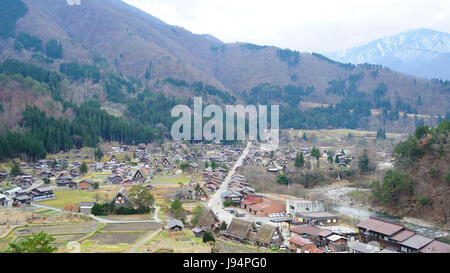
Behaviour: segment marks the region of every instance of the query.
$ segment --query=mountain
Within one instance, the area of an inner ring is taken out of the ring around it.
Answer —
[[[450,109],[450,84],[444,81],[424,79],[399,73],[378,65],[356,65],[340,63],[316,53],[303,53],[292,50],[246,43],[225,43],[209,35],[197,35],[181,27],[173,26],[119,0],[87,0],[75,1],[53,0],[4,0],[0,4],[6,15],[0,17],[6,24],[0,24],[0,49],[0,63],[13,59],[62,74],[61,88],[52,90],[54,98],[62,102],[69,101],[79,104],[92,99],[98,99],[104,108],[125,119],[134,120],[151,125],[162,123],[168,126],[168,120],[154,119],[155,109],[163,109],[165,117],[169,116],[169,110],[162,107],[161,100],[153,97],[147,92],[190,99],[195,95],[203,95],[204,101],[222,104],[248,103],[281,104],[280,124],[285,128],[359,128],[376,130],[382,127],[392,131],[403,132],[414,129],[417,122],[423,121],[433,124]],[[0,115],[0,119],[6,119],[6,112],[14,110],[16,114],[13,124],[20,119],[18,113],[24,110],[24,104],[16,105],[11,98],[11,87],[5,88],[0,87],[0,103],[5,111]],[[22,65],[9,62],[3,71],[12,75]],[[163,105],[168,108],[175,100]],[[44,79],[46,85],[55,84]],[[46,108],[46,113],[51,113],[51,107]],[[21,3],[27,7],[25,13]],[[45,102],[38,107],[45,108]],[[68,116],[61,112],[58,116]]]
[[[395,170],[388,172],[381,183],[378,181],[372,183],[373,195],[373,201],[380,204],[385,209],[384,212],[393,215],[410,216],[442,224],[448,227],[450,216],[450,179],[449,158],[445,156],[450,147],[450,121],[442,121],[439,125],[431,129],[423,126],[417,128],[415,132],[405,141],[398,143],[394,149],[395,163]]]
[[[332,59],[341,62],[358,64],[363,63],[379,64],[400,72],[420,77],[431,78],[437,78],[446,80],[450,80],[450,34],[429,29],[417,29],[403,32],[393,36],[381,38],[364,45],[342,51],[323,54]]]

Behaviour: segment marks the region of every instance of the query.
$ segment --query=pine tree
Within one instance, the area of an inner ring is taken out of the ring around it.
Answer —
[[[369,170],[369,165],[370,159],[369,161],[368,153],[367,149],[364,149],[363,153],[359,159],[358,164],[358,168],[359,166],[360,173],[367,173]]]
[[[80,167],[80,173],[83,175],[87,173],[88,172],[88,168],[86,162],[83,162],[81,166]]]
[[[20,174],[21,172],[21,170],[18,164],[15,162],[11,169],[10,174],[15,177],[16,176]]]
[[[297,152],[295,163],[295,167],[299,168],[303,167],[305,162],[304,161],[304,157],[302,152],[298,153]]]

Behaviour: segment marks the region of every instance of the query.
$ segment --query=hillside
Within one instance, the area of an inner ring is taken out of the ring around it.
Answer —
[[[446,82],[418,78],[401,74],[381,66],[344,64],[335,62],[321,55],[243,43],[226,44],[209,35],[196,35],[183,28],[169,25],[156,18],[118,0],[85,0],[79,5],[69,5],[64,0],[23,0],[27,8],[26,14],[17,13],[18,19],[13,30],[8,29],[6,37],[0,40],[0,62],[13,58],[54,71],[58,71],[69,76],[68,91],[64,98],[79,103],[97,96],[103,104],[109,101],[125,104],[129,110],[127,118],[134,118],[132,109],[136,105],[126,102],[126,98],[134,98],[146,88],[155,93],[190,98],[194,95],[201,95],[210,102],[225,103],[280,103],[284,114],[281,123],[283,127],[306,128],[340,128],[344,127],[376,130],[381,127],[398,132],[413,130],[415,124],[412,116],[404,120],[399,119],[401,113],[422,114],[426,124],[435,124],[450,108],[450,85]],[[90,72],[80,77],[74,77],[69,68],[61,70],[61,64],[72,69],[75,61],[86,70],[99,72],[96,77]],[[318,105],[331,104],[333,109],[308,109],[308,105]],[[111,81],[111,74],[121,78],[118,89]],[[377,109],[381,116],[366,114],[373,109]],[[292,117],[306,116],[303,120],[292,120]],[[151,123],[148,118],[141,117],[140,121]],[[23,2],[19,0],[7,0],[16,3]],[[355,109],[362,105],[364,109]]]
[[[439,223],[447,226],[450,215],[450,160],[449,156],[450,146],[450,121],[443,121],[436,127],[430,130],[427,126],[417,127],[415,134],[411,135],[408,140],[399,143],[394,149],[395,163],[396,167],[394,171],[389,171],[386,175],[381,183],[378,181],[372,183],[373,193],[373,200],[377,203],[382,205],[387,213],[402,216],[409,216]]]
[[[408,31],[395,35],[378,39],[367,44],[343,51],[330,53],[325,55],[334,60],[342,62],[348,62],[356,64],[365,63],[379,64],[400,72],[421,77],[432,78],[439,78],[445,80],[450,80],[450,34],[428,29],[417,29]]]

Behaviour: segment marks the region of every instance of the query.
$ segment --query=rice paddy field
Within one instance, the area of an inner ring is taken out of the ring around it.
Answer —
[[[0,251],[5,251],[9,243],[15,240],[19,241],[24,240],[26,236],[43,231],[55,238],[51,245],[57,247],[56,252],[72,252],[73,248],[70,247],[74,244],[80,247],[76,252],[89,253],[103,253],[126,252],[132,248],[136,243],[146,238],[157,230],[161,228],[163,224],[155,223],[123,223],[105,224],[94,222],[72,224],[64,223],[58,223],[43,225],[30,225],[18,227],[13,230],[8,237],[0,241]]]

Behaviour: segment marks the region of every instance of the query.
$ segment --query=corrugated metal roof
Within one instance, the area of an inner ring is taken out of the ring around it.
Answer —
[[[433,239],[417,234],[415,234],[406,240],[401,243],[401,245],[415,249],[420,249],[428,244],[433,241]]]
[[[394,234],[403,229],[404,229],[404,226],[402,225],[397,224],[374,218],[369,218],[359,223],[357,226],[362,228],[382,234],[390,236]]]

